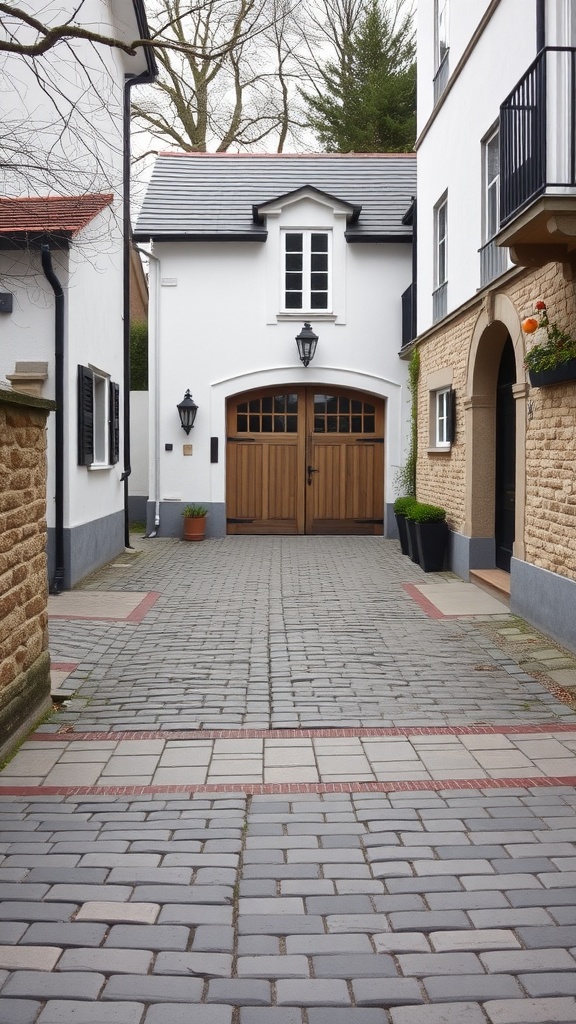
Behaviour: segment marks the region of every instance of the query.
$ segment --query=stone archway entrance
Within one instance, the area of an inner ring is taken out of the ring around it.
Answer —
[[[516,448],[516,417],[513,387],[516,383],[516,369],[514,351],[509,335],[505,342],[499,366],[496,390],[495,478],[495,556],[496,566],[509,573],[515,538]]]
[[[485,308],[478,319],[471,342],[468,365],[466,412],[466,474],[467,480],[465,533],[470,539],[470,568],[500,568],[509,573],[511,557],[524,558],[525,461],[526,386],[523,364],[524,350],[519,317],[511,301],[504,295],[497,295],[491,299],[490,317]]]

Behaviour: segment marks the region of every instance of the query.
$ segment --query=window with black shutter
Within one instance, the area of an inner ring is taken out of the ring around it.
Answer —
[[[94,408],[93,385],[93,374],[89,368],[79,365],[78,370],[78,465],[90,466],[94,460]]]
[[[109,423],[110,427],[109,446],[109,460],[111,464],[116,464],[119,460],[120,434],[120,417],[119,384],[109,381],[109,404],[110,416]]]
[[[91,368],[78,365],[78,464],[90,467],[104,467],[119,462],[120,436],[120,402],[119,385],[113,382],[105,375]]]

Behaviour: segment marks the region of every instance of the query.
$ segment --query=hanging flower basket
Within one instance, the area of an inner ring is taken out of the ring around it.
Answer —
[[[534,305],[534,315],[527,317],[522,324],[522,329],[528,337],[541,332],[545,339],[540,342],[532,345],[526,350],[525,365],[528,371],[530,382],[533,387],[546,387],[576,380],[576,341],[570,334],[558,327],[557,323],[549,319],[545,301],[539,300]]]
[[[529,376],[530,382],[533,387],[544,387],[551,386],[573,381],[576,381],[576,358],[573,358],[552,368],[537,370],[529,370]]]

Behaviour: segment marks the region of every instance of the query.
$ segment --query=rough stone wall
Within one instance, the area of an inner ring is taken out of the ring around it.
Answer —
[[[467,311],[425,341],[420,347],[420,371],[418,395],[418,452],[416,493],[419,500],[442,506],[447,509],[449,526],[456,531],[463,531],[465,516],[466,470],[465,421],[464,398],[466,391],[466,375],[469,343],[480,306]],[[456,422],[455,439],[449,452],[430,452],[430,419],[428,379],[431,374],[446,368],[453,370],[452,386],[456,393]]]
[[[526,560],[541,567],[576,580],[576,382],[544,388],[531,388],[529,397],[532,404],[532,418],[528,418],[526,438],[526,511],[525,528]],[[559,327],[574,335],[576,331],[576,283],[565,282],[560,265],[551,264],[524,284],[525,302],[518,307],[522,314],[531,311],[534,301],[541,298],[547,303],[549,319],[557,322]]]
[[[47,625],[46,522],[46,419],[52,403],[0,389],[0,735],[0,750],[4,750],[3,741],[16,734],[46,702],[50,690]]]
[[[548,388],[531,388],[529,394],[531,408],[526,427],[526,495],[524,540],[526,561],[576,580],[576,383]],[[450,527],[461,532],[465,521],[466,466],[465,413],[463,399],[467,392],[466,371],[471,338],[480,309],[480,299],[420,343],[421,366],[419,388],[419,448],[417,472],[417,495],[420,500],[429,501],[447,507]],[[532,312],[535,301],[540,298],[546,302],[550,319],[573,334],[576,330],[576,284],[565,280],[561,265],[550,264],[540,270],[525,271],[493,290],[509,297],[516,309],[520,321]],[[429,453],[429,393],[427,382],[428,374],[446,367],[453,367],[453,386],[457,393],[456,439],[450,454]]]

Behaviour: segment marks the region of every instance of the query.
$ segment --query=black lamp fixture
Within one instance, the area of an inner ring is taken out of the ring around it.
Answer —
[[[318,337],[312,329],[309,322],[305,322],[303,328],[296,337],[296,339],[300,359],[306,368],[314,357],[318,340]]]
[[[187,389],[183,399],[177,406],[182,427],[188,436],[193,426],[198,408],[197,404],[194,402],[189,389]]]

